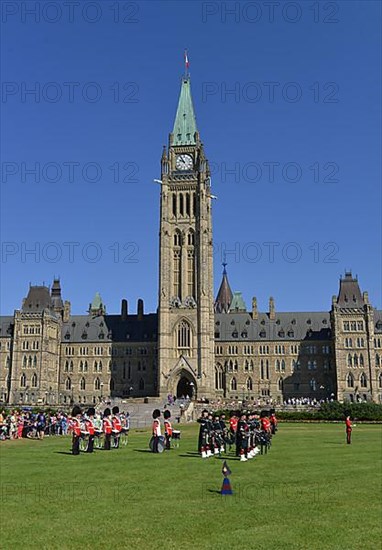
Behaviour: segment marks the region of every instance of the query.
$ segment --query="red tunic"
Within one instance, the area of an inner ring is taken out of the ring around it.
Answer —
[[[236,417],[232,417],[229,422],[230,424],[230,428],[232,432],[236,432],[237,431],[238,419]]]
[[[113,431],[120,432],[122,428],[121,422],[119,418],[115,416],[112,419],[112,421]]]
[[[105,434],[111,434],[112,432],[112,423],[110,419],[106,418],[104,418],[103,421],[103,430]]]
[[[164,425],[165,429],[165,433],[169,436],[171,437],[173,432],[171,422],[167,420],[165,420]]]
[[[94,426],[91,420],[89,420],[89,419],[85,421],[86,430],[89,434],[90,435],[94,435],[94,430],[95,432]]]

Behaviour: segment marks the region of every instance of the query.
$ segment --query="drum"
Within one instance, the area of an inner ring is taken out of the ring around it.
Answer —
[[[159,436],[157,439],[157,451],[158,453],[162,453],[165,449],[165,440],[164,436]],[[154,436],[152,436],[149,442],[149,447],[152,452],[154,452],[154,443],[156,439]]]
[[[181,437],[181,433],[180,430],[173,430],[172,434],[172,438],[174,447],[179,447],[179,441]]]

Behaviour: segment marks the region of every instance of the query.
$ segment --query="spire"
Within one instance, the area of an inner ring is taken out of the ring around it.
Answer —
[[[176,116],[173,129],[173,138],[172,145],[178,146],[179,145],[196,145],[195,134],[197,131],[196,122],[192,100],[189,75],[187,75],[182,77],[182,81]]]
[[[226,262],[223,262],[223,276],[222,280],[216,299],[214,306],[215,313],[228,313],[232,300],[232,296],[233,296],[228,280],[226,268],[227,264]]]

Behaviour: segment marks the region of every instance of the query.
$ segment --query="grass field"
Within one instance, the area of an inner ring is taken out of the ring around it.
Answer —
[[[96,452],[92,455],[71,456],[69,437],[54,437],[39,441],[23,440],[1,442],[1,549],[99,549],[104,548],[179,549],[336,550],[381,549],[381,426],[358,424],[353,433],[353,444],[346,446],[344,426],[327,424],[281,424],[269,454],[241,464],[233,455],[226,455],[232,473],[230,477],[234,496],[220,496],[222,460],[217,458],[202,460],[195,452],[198,426],[192,425],[182,426],[181,447],[159,455],[148,452],[148,431],[132,431],[128,447],[117,450]]]

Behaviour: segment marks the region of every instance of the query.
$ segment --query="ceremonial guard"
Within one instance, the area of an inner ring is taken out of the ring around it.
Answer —
[[[93,452],[94,446],[94,440],[95,428],[94,423],[95,409],[93,408],[89,408],[87,412],[87,417],[85,420],[85,427],[86,431],[88,434],[88,442],[87,451],[85,452],[91,453]]]
[[[237,426],[236,447],[236,455],[240,457],[240,461],[248,461],[247,455],[248,443],[249,431],[249,427],[247,421],[247,417],[245,412],[241,412],[240,419]]]
[[[104,411],[103,424],[103,430],[105,438],[104,449],[106,450],[110,450],[111,448],[112,425],[112,424],[110,408],[106,408]]]
[[[72,455],[80,455],[80,450],[79,445],[81,434],[81,418],[82,414],[81,410],[79,406],[74,406],[72,412],[71,426],[72,432]]]
[[[118,406],[114,406],[112,410],[113,415],[112,418],[112,425],[113,443],[113,447],[115,448],[119,448],[119,444],[121,429],[122,431],[122,426],[119,414],[119,408]]]
[[[197,420],[200,425],[199,434],[198,450],[201,454],[202,458],[207,458],[212,455],[209,445],[210,441],[210,426],[208,418],[208,410],[204,409],[202,412],[202,416]]]
[[[218,455],[224,451],[223,431],[221,426],[220,421],[219,415],[215,415],[215,416],[212,422],[213,438],[214,455]]]
[[[346,427],[346,436],[347,444],[351,444],[352,425],[352,423],[350,419],[350,416],[347,416],[346,419],[345,423]]]
[[[171,416],[171,412],[169,410],[165,410],[163,415],[164,417],[164,421],[165,441],[165,445],[167,450],[170,450],[171,446],[171,440],[173,431],[172,429],[172,425],[170,420]]]
[[[158,453],[158,447],[159,439],[161,436],[161,428],[160,419],[161,413],[159,409],[155,409],[152,415],[153,419],[152,430],[152,450],[154,453]]]
[[[269,417],[271,430],[272,435],[274,435],[276,432],[278,428],[277,427],[277,419],[275,413],[275,409],[271,409],[270,414],[270,419]]]

